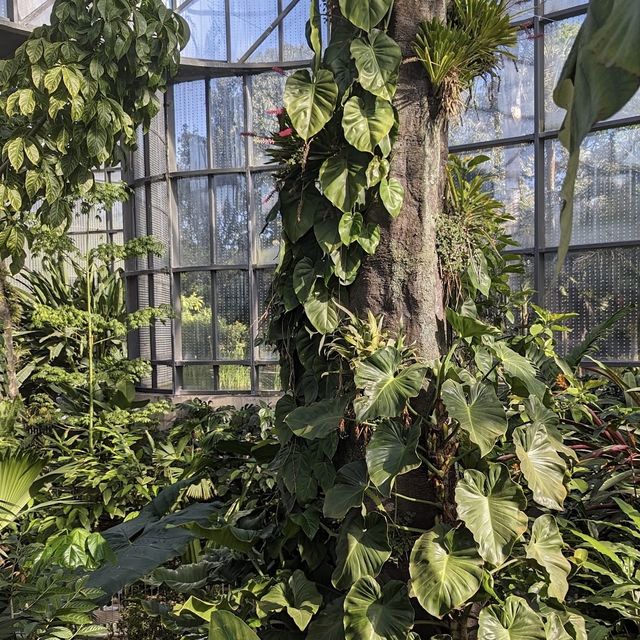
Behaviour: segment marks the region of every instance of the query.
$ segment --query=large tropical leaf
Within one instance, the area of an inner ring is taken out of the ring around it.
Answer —
[[[480,613],[479,619],[478,640],[547,640],[541,618],[528,604],[524,599],[514,596],[508,596],[503,606],[493,605],[484,608]]]
[[[370,478],[383,495],[389,496],[397,476],[404,474],[420,466],[421,461],[416,451],[421,431],[419,422],[408,428],[393,421],[386,421],[377,425],[367,448],[366,460]]]
[[[310,405],[297,408],[286,416],[285,421],[295,435],[308,439],[321,439],[337,431],[344,416],[344,412],[348,399],[344,397],[321,400]]]
[[[473,541],[464,529],[452,529],[439,524],[435,529],[420,536],[413,546],[410,559],[411,591],[425,610],[435,617],[440,618],[467,602],[480,588],[483,571],[483,561],[478,554]]]
[[[312,186],[300,191],[281,191],[279,195],[279,205],[285,233],[290,240],[295,243],[313,227],[317,212],[329,207],[326,201],[316,188]]]
[[[564,600],[568,590],[568,583],[567,578],[571,569],[570,563],[562,554],[564,543],[556,522],[555,518],[549,514],[544,514],[536,519],[532,527],[531,538],[526,548],[526,557],[534,560],[545,569],[550,579],[548,594],[560,601]]]
[[[44,461],[39,460],[30,454],[5,452],[0,458],[0,531],[10,523],[14,521],[20,512],[27,504],[31,498],[32,488],[44,466]]]
[[[327,69],[320,69],[312,76],[308,70],[298,70],[287,79],[284,95],[284,101],[287,112],[297,133],[305,140],[318,133],[331,118],[335,109],[338,93],[338,88],[335,82],[332,72]]]
[[[279,583],[270,589],[258,602],[258,609],[262,616],[266,616],[271,613],[285,611],[289,615],[300,630],[306,629],[313,616],[317,613],[322,603],[322,597],[313,582],[309,581],[301,570],[296,570],[291,576],[286,583]]]
[[[459,423],[462,430],[467,433],[471,441],[479,446],[481,455],[486,456],[493,449],[498,438],[505,434],[508,426],[505,411],[492,385],[481,382],[477,382],[471,385],[467,397],[461,384],[453,380],[446,380],[442,386],[442,397],[449,415]]]
[[[220,507],[220,503],[196,503],[174,513],[168,513],[183,489],[194,481],[189,479],[177,483],[165,489],[133,519],[122,523],[101,533],[115,553],[115,562],[106,564],[89,575],[88,586],[101,589],[105,595],[105,599],[182,553],[196,535],[182,526],[191,523],[204,525]]]
[[[573,199],[579,164],[580,146],[596,122],[611,117],[631,99],[640,85],[640,66],[638,62],[638,30],[640,23],[640,3],[623,0],[601,0],[589,3],[588,12],[566,61],[554,93],[555,103],[568,111],[558,138],[570,154],[561,194],[564,202],[560,218],[561,234],[558,252],[558,269],[562,266],[570,243],[573,213]]]
[[[351,23],[367,32],[378,25],[389,11],[393,4],[393,0],[340,0],[340,8],[342,15],[348,19]]]
[[[536,377],[536,369],[532,363],[526,358],[517,353],[502,342],[498,341],[493,344],[493,350],[496,356],[501,362],[506,374],[512,378],[516,378],[522,382],[530,394],[541,398],[545,395],[546,389],[545,384]]]
[[[565,461],[558,453],[556,443],[550,436],[545,426],[539,422],[535,422],[518,427],[513,434],[516,455],[520,461],[520,467],[536,502],[541,505],[551,509],[562,510],[564,500],[567,495],[567,490],[564,484],[564,479],[567,468]]]
[[[311,640],[345,640],[344,632],[343,615],[344,598],[338,598],[326,606],[314,619],[309,627],[307,637]]]
[[[320,283],[316,283],[304,305],[305,311],[309,320],[317,331],[324,335],[334,332],[338,326],[340,319],[339,310],[337,302],[332,296],[327,288]]]
[[[344,107],[342,125],[346,141],[357,149],[363,152],[373,153],[375,148],[392,129],[395,119],[393,108],[390,102],[378,97],[368,96],[363,99],[357,96],[353,96],[346,103]]]
[[[358,73],[358,80],[364,89],[375,95],[387,100],[392,100],[396,92],[398,75],[402,56],[400,48],[396,42],[381,30],[373,29],[367,37],[354,40],[351,44],[351,54],[354,59]]]
[[[357,202],[362,199],[367,184],[366,171],[369,162],[367,155],[349,146],[339,153],[326,159],[320,168],[319,179],[323,194],[334,206],[344,212],[350,212]]]
[[[360,578],[365,576],[376,577],[391,554],[388,538],[386,517],[379,513],[373,512],[364,517],[358,513],[351,515],[341,526],[336,548],[337,562],[336,567],[332,575],[332,583],[339,590],[346,590]]]
[[[527,529],[527,517],[523,510],[527,504],[521,488],[509,478],[509,470],[502,464],[490,464],[487,473],[473,469],[465,471],[456,488],[455,495],[459,516],[471,532],[478,546],[480,555],[488,562],[494,565],[501,565],[508,557],[514,544]]]
[[[408,597],[406,585],[402,582],[393,580],[387,583],[381,588],[375,579],[368,577],[363,577],[352,586],[345,599],[344,608],[344,624],[346,640],[406,640],[407,635],[413,625],[414,617],[414,610]]]
[[[352,508],[361,506],[364,498],[364,494],[369,483],[366,462],[362,460],[357,460],[342,467],[337,473],[335,485],[328,490],[325,496],[323,511],[325,517],[337,519],[343,518]]]
[[[386,209],[393,218],[395,218],[400,214],[404,200],[404,188],[400,182],[400,181],[393,177],[389,178],[381,178],[379,190],[381,200]]]
[[[259,640],[257,634],[245,623],[239,618],[230,612],[221,610],[213,612],[210,619],[208,640]]]
[[[333,15],[332,20],[331,39],[325,50],[324,57],[324,63],[333,73],[341,94],[352,84],[356,76],[356,69],[351,56],[350,46],[352,40],[356,37],[358,32],[353,24],[338,15]]]
[[[363,390],[363,395],[355,400],[354,405],[357,420],[363,421],[373,418],[399,416],[404,409],[408,400],[418,395],[421,389],[426,370],[424,366],[419,364],[403,365],[401,353],[394,347],[389,346],[380,349],[366,359],[357,363],[355,367],[355,383],[357,388]]]

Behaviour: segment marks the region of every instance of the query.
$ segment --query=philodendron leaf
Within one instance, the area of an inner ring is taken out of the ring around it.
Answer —
[[[364,360],[356,364],[355,371],[355,383],[357,388],[363,390],[363,395],[355,400],[354,405],[357,420],[364,421],[371,418],[399,416],[404,409],[408,400],[418,395],[421,389],[426,369],[423,365],[416,364],[410,365],[403,365],[401,352],[390,346],[380,349]]]
[[[508,424],[504,407],[498,398],[493,386],[487,383],[477,382],[470,386],[468,394],[465,394],[463,385],[453,380],[446,380],[442,386],[442,399],[447,409],[448,414],[460,424],[461,429],[467,433],[471,441],[479,446],[480,452],[483,457],[492,451],[498,438],[506,433]]]
[[[307,637],[311,640],[344,640],[343,608],[344,604],[344,598],[338,598],[325,607],[314,619],[309,627]]]
[[[340,0],[340,9],[343,16],[348,19],[351,23],[367,32],[378,25],[392,7],[393,0]]]
[[[528,604],[524,599],[514,596],[508,596],[503,606],[493,605],[486,607],[480,612],[479,621],[478,640],[545,640],[546,636],[541,618]]]
[[[567,490],[564,484],[564,479],[567,468],[565,461],[558,453],[556,443],[549,435],[545,426],[537,421],[526,425],[521,426],[514,430],[513,437],[516,455],[520,461],[521,470],[533,495],[534,502],[551,509],[562,510],[564,500],[567,495]]]
[[[576,613],[568,611],[556,611],[549,609],[549,611],[544,610],[545,620],[545,630],[547,640],[551,639],[556,640],[588,640],[588,635],[584,618]],[[607,634],[600,636],[594,636],[592,637],[606,638]]]
[[[405,640],[413,625],[414,619],[414,610],[409,599],[406,585],[402,582],[394,580],[387,583],[381,588],[375,579],[370,577],[362,577],[350,589],[345,599],[344,608],[344,627],[346,640]]]
[[[364,223],[362,213],[348,211],[342,215],[338,225],[338,230],[341,241],[345,246],[348,246],[357,240],[362,231]]]
[[[386,209],[393,218],[395,218],[400,214],[404,199],[404,189],[398,180],[394,178],[383,178],[380,182],[380,197]]]
[[[323,511],[325,517],[337,519],[343,518],[351,508],[362,506],[365,491],[369,483],[366,464],[364,460],[357,460],[342,467],[337,473],[335,485],[326,492]]]
[[[420,536],[413,546],[410,559],[411,591],[424,609],[432,615],[441,619],[444,615],[466,603],[480,588],[483,571],[483,560],[478,554],[474,542],[464,529],[451,529],[443,525],[438,525],[435,529]]]
[[[397,43],[381,30],[373,29],[367,38],[356,39],[351,44],[351,54],[354,59],[358,73],[358,80],[362,87],[369,92],[386,100],[392,100],[396,92],[399,69],[402,57],[401,50]]]
[[[285,421],[295,435],[311,440],[325,437],[338,430],[340,423],[344,416],[344,410],[349,398],[339,397],[332,399],[327,399],[297,408],[286,416]]]
[[[286,611],[300,630],[306,629],[313,616],[317,613],[322,603],[322,597],[313,582],[309,581],[301,570],[296,570],[291,576],[286,583],[279,583],[270,589],[260,600],[257,605],[259,613],[265,617],[272,613]]]
[[[373,154],[375,148],[390,131],[394,124],[395,116],[391,103],[379,97],[371,96],[364,98],[354,96],[345,103],[342,122],[343,131],[347,142],[360,151]]]
[[[213,612],[210,619],[208,640],[259,640],[257,634],[245,623],[239,618],[230,612],[221,610]]]
[[[471,532],[478,546],[480,555],[489,563],[498,566],[505,562],[514,544],[527,529],[527,517],[523,510],[527,504],[522,489],[510,479],[508,468],[500,464],[490,464],[487,473],[474,469],[465,471],[456,488],[455,495],[459,516]]]
[[[555,518],[549,514],[544,514],[536,519],[532,527],[531,539],[526,548],[526,557],[534,560],[545,569],[550,579],[548,594],[560,601],[564,600],[568,590],[567,578],[571,569],[570,563],[562,554],[564,543],[556,522]]]
[[[416,451],[421,429],[418,423],[414,424],[409,428],[392,421],[386,421],[377,425],[367,447],[366,456],[367,466],[371,480],[384,496],[389,496],[397,476],[404,474],[420,466],[421,461]]]
[[[284,105],[296,131],[305,141],[320,131],[331,118],[334,112],[338,95],[338,88],[335,82],[332,72],[326,69],[320,69],[312,76],[308,70],[298,70],[287,79],[284,95]]]
[[[340,319],[339,312],[336,300],[332,297],[324,285],[319,286],[317,282],[304,305],[305,311],[310,322],[317,331],[322,334],[326,334],[333,333],[338,326]]]
[[[373,512],[364,517],[358,513],[352,514],[342,525],[336,546],[337,564],[332,576],[332,583],[336,589],[343,590],[347,589],[360,578],[365,576],[376,577],[391,554],[388,538],[386,517],[379,513]]]
[[[320,167],[319,176],[319,181],[324,195],[334,206],[344,212],[350,212],[358,201],[363,198],[367,182],[366,172],[368,161],[366,154],[349,147],[340,153],[326,159]]]
[[[319,275],[316,270],[314,263],[309,257],[305,257],[296,264],[293,273],[293,287],[299,301],[304,304],[313,288],[315,281]]]

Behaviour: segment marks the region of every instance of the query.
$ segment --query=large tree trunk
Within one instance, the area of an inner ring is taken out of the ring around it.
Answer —
[[[392,155],[391,175],[401,181],[405,190],[405,199],[401,214],[395,220],[381,207],[371,212],[371,219],[381,226],[381,240],[376,254],[367,258],[350,292],[351,309],[362,316],[370,309],[375,315],[384,314],[386,327],[396,329],[402,325],[410,340],[414,341],[419,355],[427,359],[438,357],[442,343],[443,303],[442,289],[439,277],[435,244],[435,221],[442,209],[447,148],[446,120],[439,112],[425,71],[419,62],[412,61],[402,64],[395,103],[400,119],[398,139]],[[419,22],[436,17],[445,18],[446,0],[396,0],[388,34],[398,42],[405,60],[414,57],[413,44]]]

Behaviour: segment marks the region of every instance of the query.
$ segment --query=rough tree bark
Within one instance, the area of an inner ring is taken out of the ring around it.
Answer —
[[[362,316],[370,309],[375,315],[384,314],[386,326],[395,330],[402,325],[410,340],[414,342],[421,357],[428,359],[439,357],[442,340],[443,306],[435,243],[435,224],[443,202],[447,153],[447,130],[445,118],[440,114],[424,69],[418,62],[405,62],[401,67],[397,93],[394,103],[399,112],[400,125],[391,163],[391,175],[400,180],[406,190],[401,216],[393,220],[382,207],[371,212],[371,218],[381,227],[381,239],[376,255],[367,257],[356,281],[350,289],[351,308]],[[412,46],[416,35],[417,25],[422,21],[437,17],[445,20],[446,0],[396,0],[388,34],[400,45],[404,61],[415,56]]]
[[[381,226],[381,240],[375,255],[367,257],[356,281],[350,289],[350,307],[363,318],[368,310],[385,317],[385,327],[395,331],[402,327],[422,360],[429,361],[439,357],[444,343],[443,291],[439,275],[435,236],[437,219],[443,208],[446,164],[448,151],[446,118],[439,108],[425,71],[419,62],[409,61],[415,54],[412,47],[419,22],[436,17],[445,20],[447,0],[396,0],[388,34],[401,46],[404,63],[401,68],[395,105],[399,112],[400,126],[391,161],[391,175],[400,180],[405,190],[405,198],[401,214],[393,220],[382,206],[371,212],[371,219]],[[423,467],[398,478],[396,486],[399,494],[420,500],[434,500],[436,492],[434,484]],[[422,503],[398,498],[396,518],[413,527],[425,529],[432,526],[436,512]],[[430,434],[427,407],[431,404],[425,391],[412,405],[424,419],[422,444],[432,454],[435,464],[446,452],[437,451],[437,439]],[[352,447],[362,450],[362,441],[352,443]]]

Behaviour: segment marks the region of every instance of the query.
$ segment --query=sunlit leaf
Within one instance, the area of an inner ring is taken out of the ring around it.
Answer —
[[[514,596],[508,596],[503,606],[493,605],[484,608],[480,613],[479,619],[478,640],[547,640],[541,618],[528,604],[524,599]]]

